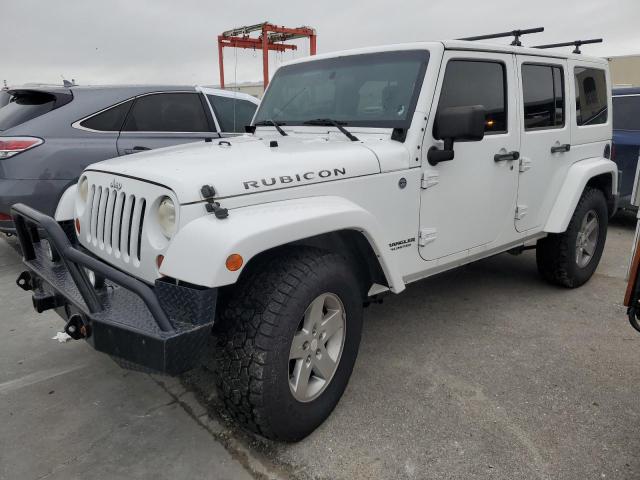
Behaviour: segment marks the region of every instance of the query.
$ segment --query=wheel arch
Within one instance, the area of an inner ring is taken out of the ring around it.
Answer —
[[[239,280],[244,276],[249,274],[263,262],[291,249],[307,247],[313,247],[324,251],[341,254],[354,270],[362,288],[363,297],[367,297],[370,287],[375,283],[389,288],[389,282],[381,266],[379,258],[367,237],[360,231],[353,229],[332,231],[312,236],[270,248],[259,253],[250,259],[241,274]]]
[[[566,230],[577,205],[585,189],[591,187],[601,190],[606,197],[609,214],[613,214],[615,210],[617,186],[617,165],[612,161],[602,157],[597,157],[584,160],[574,163],[569,169],[543,230],[549,233],[561,233]]]

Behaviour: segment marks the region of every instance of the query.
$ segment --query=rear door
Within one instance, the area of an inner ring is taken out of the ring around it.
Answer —
[[[521,121],[521,156],[519,166],[518,196],[515,220],[516,229],[521,232],[541,227],[556,197],[552,192],[556,192],[564,178],[564,173],[571,162],[571,141],[570,124],[567,119],[567,87],[569,80],[566,60],[541,57],[517,55],[517,69],[520,87]]]
[[[127,117],[117,142],[118,154],[123,155],[184,143],[193,142],[214,136],[216,129],[203,95],[195,92],[163,92],[149,94],[137,97]]]

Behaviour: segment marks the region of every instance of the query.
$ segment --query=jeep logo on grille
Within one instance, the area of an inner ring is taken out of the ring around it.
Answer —
[[[110,187],[118,191],[121,190],[122,186],[122,184],[115,179],[113,179],[110,184]]]

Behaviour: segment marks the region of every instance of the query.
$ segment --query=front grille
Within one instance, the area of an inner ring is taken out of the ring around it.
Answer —
[[[99,248],[109,254],[121,259],[126,263],[131,262],[135,264],[140,264],[140,251],[146,206],[146,202],[144,198],[108,187],[92,184],[89,191],[88,206],[89,229],[87,239],[93,246]]]

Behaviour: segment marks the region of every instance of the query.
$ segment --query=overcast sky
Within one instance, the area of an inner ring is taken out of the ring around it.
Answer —
[[[210,85],[219,83],[216,35],[229,28],[266,21],[289,26],[309,25],[318,29],[318,53],[364,46],[426,40],[436,40],[544,25],[546,32],[523,38],[525,44],[549,43],[583,38],[604,37],[604,44],[582,47],[586,53],[601,56],[640,54],[640,0],[484,0],[376,0],[358,1],[340,0],[292,1],[142,0],[2,0],[0,19],[0,79],[14,85],[27,82],[60,83],[63,76],[83,84],[126,83],[169,83]],[[225,67],[227,83],[261,80],[261,57],[254,51],[225,49]],[[300,49],[295,53],[271,54],[272,72],[279,63],[308,53],[308,42],[296,41]]]

